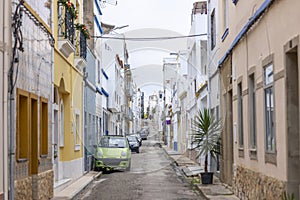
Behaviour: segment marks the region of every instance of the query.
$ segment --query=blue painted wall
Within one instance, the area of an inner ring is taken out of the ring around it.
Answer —
[[[85,162],[85,170],[88,171],[91,169],[91,163],[90,163],[92,158],[91,155],[94,154],[94,149],[93,145],[97,144],[96,121],[96,92],[90,88],[87,84],[85,84],[84,91],[84,123],[83,121],[84,127],[84,142],[85,154],[84,158]],[[96,82],[96,58],[91,52],[89,48],[87,48],[87,56],[86,60],[87,64],[86,69],[87,74],[87,78],[90,83],[95,86]]]

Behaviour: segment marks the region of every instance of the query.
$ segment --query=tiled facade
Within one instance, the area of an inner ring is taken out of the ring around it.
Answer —
[[[30,4],[24,4],[24,9],[28,13],[21,15],[22,25],[20,29],[22,33],[22,45],[24,51],[17,51],[18,62],[15,63],[15,72],[17,76],[15,88],[16,95],[15,108],[15,116],[10,116],[15,118],[16,148],[15,177],[15,199],[38,199],[42,196],[46,199],[53,198],[53,178],[50,176],[43,176],[44,173],[52,173],[52,131],[51,121],[52,115],[51,103],[52,95],[52,78],[53,49],[50,44],[48,35],[49,27],[45,28],[46,23],[38,25],[35,23],[34,18],[38,18]],[[39,177],[39,184],[33,184],[35,175]],[[28,135],[27,140],[21,136],[26,132]],[[21,116],[27,114],[26,120],[22,120]],[[43,153],[41,148],[45,148]],[[50,18],[50,9],[48,13]],[[48,137],[43,139],[42,143],[42,137]],[[22,141],[21,145],[18,141]]]

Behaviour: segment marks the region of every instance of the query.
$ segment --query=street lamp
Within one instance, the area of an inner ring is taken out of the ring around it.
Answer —
[[[113,33],[111,32],[118,34],[120,33],[116,33],[115,30],[119,30],[124,28],[129,27],[129,25],[125,25],[119,26],[112,25],[101,22],[101,26],[104,30],[103,34],[101,35],[107,35]]]
[[[122,25],[124,26],[115,27],[111,30],[113,31],[125,28],[129,26],[130,25]]]

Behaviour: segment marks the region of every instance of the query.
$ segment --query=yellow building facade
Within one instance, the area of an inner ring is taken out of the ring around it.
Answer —
[[[63,182],[65,180],[75,179],[79,177],[83,174],[83,160],[82,131],[83,127],[82,123],[83,119],[83,69],[85,66],[85,57],[81,53],[81,51],[87,38],[82,36],[84,32],[82,20],[83,1],[66,1],[60,0],[58,1],[54,1],[53,8],[53,14],[54,22],[53,31],[56,42],[54,49],[54,112],[54,138],[54,175],[55,183]],[[56,184],[59,189],[60,185]]]

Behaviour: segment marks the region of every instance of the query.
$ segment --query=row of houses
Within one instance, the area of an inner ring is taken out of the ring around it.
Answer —
[[[102,53],[100,36],[111,31],[115,27],[101,22],[101,9],[104,2],[97,0],[46,0],[42,1],[26,0],[3,0],[0,6],[1,15],[0,25],[3,31],[0,32],[0,58],[1,66],[0,93],[1,103],[0,110],[1,116],[0,125],[1,129],[0,144],[2,150],[0,154],[0,199],[50,199],[67,185],[92,169],[92,156],[99,137],[104,134],[118,134],[123,135],[133,132],[134,123],[138,124],[138,117],[134,116],[131,108],[135,107],[133,103],[138,104],[138,99],[132,99],[136,89],[132,83],[131,71],[126,57],[120,58],[117,54],[113,59],[113,70],[107,71],[102,66]],[[137,107],[135,113],[140,112]]]
[[[193,151],[189,134],[196,111],[205,107],[210,109],[213,114],[222,121],[222,135],[221,156],[216,160],[210,159],[210,170],[218,172],[221,180],[232,187],[236,195],[242,199],[281,199],[285,193],[299,199],[300,172],[299,147],[299,40],[300,27],[296,23],[300,18],[300,2],[296,0],[287,1],[279,0],[257,0],[253,1],[225,0],[209,0],[193,3],[191,34],[208,33],[188,41],[188,48],[177,53],[175,58],[164,61],[165,93],[169,92],[170,99],[166,99],[160,112],[161,118],[160,124],[165,123],[160,129],[165,135],[165,141],[167,145],[177,151],[185,153],[194,159],[197,152]],[[176,70],[175,76],[169,75]],[[203,164],[201,158],[198,161]]]

